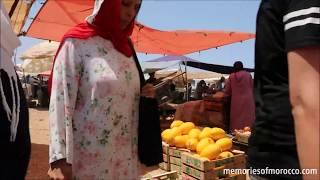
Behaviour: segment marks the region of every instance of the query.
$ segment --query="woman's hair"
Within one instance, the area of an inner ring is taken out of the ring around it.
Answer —
[[[234,72],[237,72],[243,70],[243,63],[240,61],[236,61],[233,66],[234,70]]]

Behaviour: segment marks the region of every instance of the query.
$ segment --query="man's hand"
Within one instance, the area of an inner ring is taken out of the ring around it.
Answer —
[[[152,98],[155,98],[155,89],[153,85],[149,83],[147,84],[144,86],[143,86],[141,94],[141,96]]]
[[[48,171],[48,175],[50,180],[71,180],[72,178],[72,167],[71,165],[67,163],[65,159],[61,159],[63,160],[54,161],[56,162],[51,163],[50,167]]]

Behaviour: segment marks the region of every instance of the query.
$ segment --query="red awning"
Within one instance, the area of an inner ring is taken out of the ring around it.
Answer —
[[[132,35],[133,42],[135,47],[138,52],[154,54],[182,55],[218,47],[230,44],[237,42],[241,42],[255,37],[256,35],[249,33],[218,31],[197,31],[193,30],[179,31],[163,31],[151,28],[141,24],[137,24]],[[84,21],[85,17],[92,13],[94,0],[47,0],[34,20],[27,32],[27,36],[36,38],[60,41],[64,33],[71,27],[80,22]]]
[[[218,47],[254,38],[255,36],[254,34],[246,33],[235,32],[217,31],[199,31],[191,30],[163,31],[157,30],[140,24],[136,24],[136,27],[131,37],[132,37],[135,47],[138,52],[144,52],[152,54],[182,55]]]

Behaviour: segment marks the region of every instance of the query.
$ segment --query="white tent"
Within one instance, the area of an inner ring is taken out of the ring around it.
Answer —
[[[53,42],[45,41],[34,46],[24,52],[20,58],[24,61],[22,67],[22,68],[25,73],[36,74],[46,71],[47,71],[51,70],[54,57],[57,50],[59,46],[59,42]]]
[[[143,61],[145,62],[140,62],[142,69],[144,73],[158,72],[162,70],[169,69],[167,68],[179,65],[180,62],[149,62]]]

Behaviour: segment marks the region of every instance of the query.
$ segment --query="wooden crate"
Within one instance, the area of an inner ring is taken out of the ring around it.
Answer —
[[[175,171],[171,171],[169,172],[164,172],[152,175],[149,175],[145,177],[141,178],[141,180],[177,180],[178,178],[178,173]]]
[[[218,168],[216,168],[212,170],[204,172],[184,164],[183,164],[181,168],[183,173],[189,176],[194,177],[194,179],[205,180],[211,180],[222,179],[226,179],[231,178],[229,179],[245,180],[245,175],[230,175],[232,177],[229,177],[229,175],[226,175],[222,172],[225,168],[229,169],[234,168],[236,167],[230,164],[228,165],[224,165]]]
[[[179,148],[175,147],[169,147],[169,155],[172,156],[176,157],[181,158],[181,154],[185,152],[192,152],[190,150],[186,149]]]
[[[245,152],[247,155],[248,148],[248,144],[247,143],[243,143],[236,140],[233,140],[233,147],[232,145],[233,149],[235,149],[240,150]]]
[[[233,164],[243,167],[241,166],[245,167],[245,157],[244,153],[239,154],[235,154],[235,156],[233,157],[223,159],[215,160],[210,161],[198,158],[193,156],[194,154],[192,153],[184,152],[181,157],[182,163],[195,168],[202,171],[208,171],[221,166],[229,164]]]
[[[159,163],[160,170],[161,169],[166,171],[170,171],[170,164],[166,162],[161,162],[163,163]]]
[[[205,100],[203,100],[204,106],[204,107],[206,110],[213,111],[222,112],[224,107],[224,106],[223,102],[216,102],[208,100],[203,99]]]
[[[170,164],[175,164],[173,165],[181,166],[182,164],[181,158],[176,157],[172,156],[169,156],[170,162]]]
[[[178,174],[181,174],[182,172],[181,166],[180,166],[173,164],[170,163],[170,170],[173,171],[177,171]]]
[[[162,142],[162,149],[163,153],[168,155],[169,153],[169,144],[165,143],[166,142]]]
[[[195,154],[185,152],[184,154],[183,152],[181,159],[183,164],[182,165],[182,172],[187,175],[196,178],[194,179],[209,180],[215,180],[223,177],[225,178],[229,176],[223,173],[224,169],[241,169],[245,168],[245,156],[241,151],[241,154],[237,154],[233,157],[210,161],[196,157],[192,156]],[[245,175],[232,175],[234,179],[241,180],[245,180]]]
[[[217,179],[220,180],[246,180],[242,178],[244,178],[243,175],[231,175],[231,176],[223,178]],[[184,180],[198,180],[198,179],[191,176],[187,174],[183,173],[181,175],[181,179]],[[215,180],[217,180],[216,178]]]
[[[210,171],[204,172],[194,168],[184,164],[182,166],[182,171],[183,173],[195,178],[195,179],[208,180],[215,180],[216,178],[215,172],[214,171]]]
[[[168,154],[164,154],[163,152],[163,161],[167,163],[170,163],[170,156]]]

